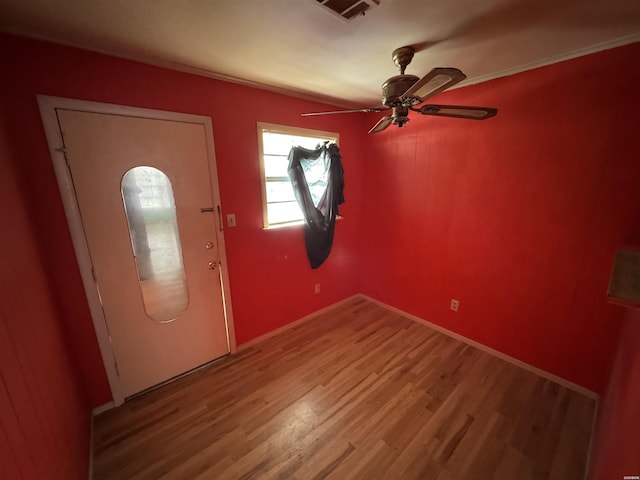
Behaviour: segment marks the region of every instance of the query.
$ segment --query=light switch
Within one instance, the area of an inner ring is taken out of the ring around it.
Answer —
[[[236,225],[236,221],[235,214],[227,214],[227,226],[230,227],[235,227]]]

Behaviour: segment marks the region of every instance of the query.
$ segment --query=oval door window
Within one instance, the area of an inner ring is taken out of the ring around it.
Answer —
[[[122,194],[145,312],[152,319],[159,322],[168,322],[177,318],[187,307],[189,300],[177,221],[175,204],[171,182],[163,172],[153,167],[140,166],[127,171],[122,180]]]

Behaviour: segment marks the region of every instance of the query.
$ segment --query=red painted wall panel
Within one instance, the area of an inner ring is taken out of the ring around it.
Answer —
[[[207,115],[212,118],[224,213],[236,213],[238,227],[225,230],[238,342],[244,342],[359,291],[375,297],[601,393],[616,340],[618,311],[602,301],[614,248],[627,240],[632,218],[639,218],[638,190],[633,181],[640,167],[633,159],[639,145],[633,127],[639,99],[632,86],[638,81],[637,67],[618,77],[600,74],[634,64],[639,46],[628,46],[443,94],[437,100],[446,103],[497,105],[499,116],[484,123],[414,116],[408,126],[368,137],[363,132],[378,119],[376,115],[299,118],[300,112],[324,107],[312,102],[60,46],[3,36],[2,47],[14,73],[5,103],[11,116],[10,138],[20,179],[29,193],[29,208],[38,238],[47,238],[44,271],[56,288],[54,296],[66,322],[65,330],[92,406],[110,400],[34,97],[39,93]],[[264,121],[340,132],[347,177],[345,219],[338,223],[335,248],[328,262],[317,272],[307,267],[300,229],[262,231],[256,121]],[[459,298],[462,307],[456,315],[448,310],[449,298]],[[322,295],[313,295],[313,284],[322,283]]]
[[[36,103],[36,93],[204,115],[212,118],[223,213],[236,213],[237,227],[225,231],[237,342],[243,343],[351,295],[357,293],[357,245],[361,191],[362,147],[366,134],[360,116],[339,116],[320,118],[301,118],[300,112],[323,109],[328,106],[282,95],[60,46],[0,35],[0,49],[12,72],[5,102],[10,120],[10,147],[15,151],[14,162],[29,198],[29,205],[38,237],[48,239],[41,252],[46,261],[45,270],[55,288],[54,296],[63,315],[66,333],[92,406],[98,406],[111,399],[82,287]],[[346,176],[344,218],[337,224],[333,253],[320,269],[311,271],[304,251],[302,227],[266,231],[262,229],[262,209],[257,137],[257,121],[339,132]],[[314,294],[315,283],[321,283],[321,294]]]
[[[12,446],[9,442],[7,434],[3,426],[0,430],[0,472],[2,478],[19,480],[23,480],[24,476],[20,470]]]
[[[72,364],[61,329],[58,309],[51,295],[51,286],[43,272],[45,268],[38,245],[38,238],[34,233],[17,176],[11,161],[14,155],[8,147],[4,116],[0,121],[0,201],[2,205],[2,232],[0,236],[0,251],[2,255],[0,274],[0,448],[2,455],[0,466],[0,478],[9,480],[18,479],[85,479],[88,469],[90,412],[77,371]]]
[[[628,311],[625,316],[616,359],[608,386],[600,406],[590,476],[590,480],[607,480],[640,474],[640,437],[638,433],[640,422],[640,311]]]
[[[617,338],[619,310],[604,301],[612,258],[616,247],[631,240],[630,234],[640,218],[640,169],[637,124],[640,44],[635,44],[438,95],[436,103],[498,106],[499,116],[483,122],[414,116],[403,129],[391,128],[372,137],[366,145],[369,167],[365,174],[364,229],[375,232],[362,247],[361,281],[362,292],[588,388],[602,393]],[[458,314],[448,310],[452,297],[461,301]]]

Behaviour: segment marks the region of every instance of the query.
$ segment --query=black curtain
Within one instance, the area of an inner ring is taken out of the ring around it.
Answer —
[[[328,142],[314,150],[310,150],[296,146],[292,147],[288,157],[289,161],[288,172],[296,198],[305,218],[305,229],[304,233],[306,249],[311,268],[316,269],[326,260],[331,250],[334,234],[335,220],[338,213],[338,206],[344,202],[343,190],[344,186],[344,174],[339,150],[336,144]]]

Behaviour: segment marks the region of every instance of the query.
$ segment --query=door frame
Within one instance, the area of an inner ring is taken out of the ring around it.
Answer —
[[[222,300],[230,354],[237,351],[235,335],[226,252],[224,237],[222,216],[211,117],[120,105],[41,95],[36,95],[48,145],[72,240],[102,359],[115,406],[123,404],[125,400],[116,365],[116,360],[111,343],[106,319],[94,278],[92,264],[71,175],[66,161],[63,140],[56,112],[57,109],[124,116],[129,116],[196,124],[204,126],[210,175],[210,183],[213,199],[214,214],[218,215],[216,238],[219,247],[220,263],[219,267],[222,285]]]

